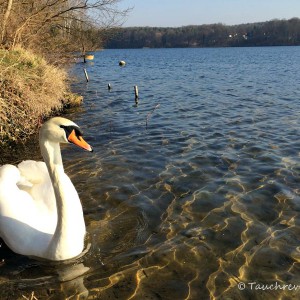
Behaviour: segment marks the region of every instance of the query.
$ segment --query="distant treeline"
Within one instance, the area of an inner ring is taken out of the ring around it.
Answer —
[[[141,48],[145,47],[156,48],[197,47],[231,47],[254,46],[270,46],[293,45],[300,45],[300,18],[293,18],[288,20],[273,20],[265,22],[245,24],[230,26],[222,24],[217,24],[193,26],[187,26],[175,28],[153,27],[136,27],[120,28],[115,36],[106,42],[104,48]]]

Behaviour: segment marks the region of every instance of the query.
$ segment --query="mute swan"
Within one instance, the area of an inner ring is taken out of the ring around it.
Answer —
[[[67,119],[59,117],[54,117],[42,125],[39,134],[39,141],[41,152],[45,162],[23,161],[17,167],[9,164],[0,167],[0,236],[11,249],[18,254],[58,261],[73,258],[82,252],[84,245],[85,226],[82,208],[78,195],[71,181],[64,171],[59,143],[72,143],[88,151],[92,151],[91,147],[83,138],[79,127],[73,122]]]

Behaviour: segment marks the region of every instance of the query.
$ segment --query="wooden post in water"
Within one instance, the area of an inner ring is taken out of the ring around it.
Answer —
[[[137,106],[138,104],[139,97],[138,94],[138,86],[134,86],[135,98],[135,102]]]
[[[84,67],[83,71],[84,69],[85,78],[86,76],[86,81],[89,82],[89,78],[86,70]]]

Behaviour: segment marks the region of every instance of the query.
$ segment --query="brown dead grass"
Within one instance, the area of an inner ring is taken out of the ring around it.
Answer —
[[[61,110],[63,106],[63,100],[68,90],[66,82],[67,75],[65,71],[49,64],[42,58],[22,49],[17,49],[13,51],[0,50],[0,145],[12,141],[24,141],[37,130],[43,118],[55,111]]]

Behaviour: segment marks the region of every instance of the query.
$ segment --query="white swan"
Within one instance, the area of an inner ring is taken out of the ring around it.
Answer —
[[[40,130],[39,139],[41,152],[45,162],[23,161],[17,167],[12,165],[3,165],[0,169],[0,236],[8,246],[15,252],[23,255],[53,260],[63,260],[73,258],[82,252],[84,245],[85,225],[81,203],[77,193],[71,181],[64,171],[59,143],[73,143],[86,150],[92,151],[91,146],[85,142],[78,126],[72,121],[59,117],[55,117],[44,123]]]

